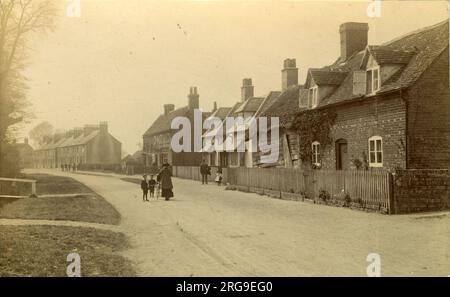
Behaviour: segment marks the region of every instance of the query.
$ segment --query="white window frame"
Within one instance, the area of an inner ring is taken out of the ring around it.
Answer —
[[[383,141],[381,136],[373,136],[369,138],[368,143],[368,149],[369,155],[368,153],[369,161],[369,166],[372,167],[383,167],[384,156],[383,149]],[[381,149],[379,151],[377,148],[377,141],[380,141],[381,145]],[[375,162],[371,162],[373,161],[371,157],[372,152],[373,153],[374,153],[375,158]],[[381,153],[381,163],[378,159],[378,153]],[[374,150],[371,150],[371,142],[375,143],[374,144]]]
[[[370,91],[366,89],[366,93],[369,94],[373,94],[380,90],[381,86],[381,81],[380,68],[378,65],[377,67],[373,67],[366,70],[366,76],[370,71],[371,81],[371,89]],[[375,75],[375,70],[377,73],[377,75]]]
[[[318,141],[314,141],[311,145],[312,153],[312,163],[316,166],[321,166],[321,161],[320,156],[321,158],[320,149],[320,144]]]
[[[309,106],[311,108],[315,108],[318,104],[318,85],[309,88],[308,96]]]

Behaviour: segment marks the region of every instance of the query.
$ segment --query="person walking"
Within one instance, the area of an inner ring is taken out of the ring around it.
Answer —
[[[160,171],[159,176],[160,184],[162,191],[162,196],[166,199],[164,200],[168,200],[173,197],[174,197],[173,191],[172,174],[169,168],[171,166],[167,163],[163,163],[163,169]]]
[[[208,175],[210,174],[210,170],[211,170],[209,166],[205,161],[203,158],[201,165],[200,163],[200,171],[202,178],[202,184],[208,184]]]
[[[148,201],[148,191],[149,189],[147,179],[147,175],[143,175],[143,180],[141,182],[141,188],[143,192],[143,202]]]

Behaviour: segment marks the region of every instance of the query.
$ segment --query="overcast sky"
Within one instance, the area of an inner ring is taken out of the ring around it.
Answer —
[[[194,2],[176,1],[124,0],[81,0],[81,18],[68,18],[64,12],[57,22],[56,30],[34,43],[27,75],[31,81],[29,96],[36,118],[23,127],[23,137],[32,126],[46,119],[58,129],[67,129],[108,120],[111,133],[123,143],[123,149],[130,153],[135,151],[145,131],[163,110],[162,104],[173,103],[177,108],[187,104],[187,96],[190,86],[197,86],[200,94],[200,105],[205,110],[210,110],[216,100],[219,106],[230,106],[240,99],[241,78],[252,77],[256,95],[264,95],[273,90],[280,90],[282,61],[286,58],[296,58],[299,70],[300,84],[304,82],[307,69],[331,64],[339,55],[339,25],[345,21],[369,22],[369,44],[378,44],[425,26],[437,23],[448,17],[447,1],[391,1],[382,3],[381,18],[368,18],[366,11],[369,1],[350,2],[296,1],[198,1]],[[64,9],[68,1],[60,0]]]

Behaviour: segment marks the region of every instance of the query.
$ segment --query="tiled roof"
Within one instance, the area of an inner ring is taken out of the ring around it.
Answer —
[[[139,150],[135,152],[132,156],[138,163],[142,163],[144,158],[144,152],[143,150]]]
[[[308,75],[308,76],[313,77],[312,78],[317,85],[340,85],[345,78],[348,74],[348,72],[343,70],[343,69],[334,70],[326,69],[310,69]]]
[[[219,108],[211,114],[211,117],[216,117],[222,120],[224,120],[227,115],[228,115],[232,108],[230,107],[221,107]]]
[[[327,67],[334,69],[343,69],[349,71],[349,73],[338,88],[328,97],[323,99],[319,105],[320,107],[350,100],[362,97],[353,95],[353,75],[352,71],[359,70],[368,51],[374,51],[381,63],[403,64],[403,66],[386,81],[382,85],[378,93],[386,92],[408,87],[413,84],[440,54],[448,47],[449,37],[449,25],[448,20],[435,25],[418,30],[377,47],[369,46],[364,50],[352,56],[349,60],[341,64],[339,59],[334,64]]]
[[[283,127],[287,127],[293,118],[300,109],[299,104],[299,89],[304,87],[302,86],[293,86],[282,92],[277,98],[260,116],[273,117],[279,117],[280,121],[280,125]]]
[[[373,57],[379,65],[388,64],[408,64],[411,59],[416,53],[416,49],[406,50],[392,47],[388,46],[375,46],[371,45],[367,47],[366,56],[372,55]]]
[[[277,91],[271,91],[264,99],[257,111],[256,110],[255,117],[256,117],[262,114],[271,107],[272,104],[275,103],[278,98],[281,94],[281,92]]]
[[[179,116],[185,116],[189,110],[190,109],[186,106],[175,110],[171,112],[166,115],[160,115],[153,123],[150,127],[145,133],[144,136],[148,136],[150,135],[157,134],[171,130],[171,124],[172,120]]]
[[[250,112],[256,112],[263,101],[265,99],[262,97],[253,97],[248,99],[244,102],[239,107],[235,112],[235,113]]]
[[[399,39],[397,39],[386,44],[392,47],[399,48],[409,48],[413,47],[417,49],[417,54],[413,56],[405,68],[397,81],[382,87],[381,91],[385,91],[409,86],[417,80],[421,75],[431,64],[449,45],[449,23],[448,20],[412,33]]]
[[[86,144],[97,136],[100,132],[99,130],[95,130],[89,133],[90,134],[84,135],[83,133],[77,137],[72,136],[66,137],[64,136],[56,142],[52,142],[44,144],[37,149],[38,150],[48,150],[58,148],[68,147],[73,146],[82,145]]]
[[[33,147],[27,143],[17,143],[13,145],[15,146],[15,148],[19,150],[24,150],[26,149],[33,150]]]
[[[140,164],[138,160],[131,155],[129,154],[121,160],[122,163],[126,163],[128,166],[128,164],[131,165],[136,165]]]
[[[71,137],[67,139],[66,140],[66,141],[61,144],[60,143],[60,147],[76,146],[77,145],[87,144],[90,140],[94,139],[100,132],[99,130],[94,130],[96,131],[93,131],[87,135],[82,134],[79,136],[75,138],[76,137]]]

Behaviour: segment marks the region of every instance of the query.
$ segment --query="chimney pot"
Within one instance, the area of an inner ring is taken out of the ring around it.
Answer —
[[[175,105],[173,104],[166,104],[162,107],[164,107],[164,115],[166,115],[173,111],[175,109]]]
[[[107,121],[103,121],[99,123],[99,128],[101,133],[108,133],[108,123]]]
[[[369,27],[367,23],[349,22],[340,25],[340,30],[339,28],[340,36],[341,56],[341,60],[345,61],[355,53],[361,51],[365,49],[368,43],[368,33]]]
[[[285,59],[283,64],[284,68],[282,70],[282,91],[283,91],[292,86],[294,86],[298,85],[298,69],[296,66],[296,59]]]
[[[243,102],[250,98],[254,96],[254,87],[252,84],[252,79],[250,78],[245,78],[244,77],[243,82],[241,89],[241,99]]]
[[[188,108],[191,110],[195,109],[199,109],[199,96],[198,92],[197,87],[191,87],[190,89],[190,93],[188,96]]]

